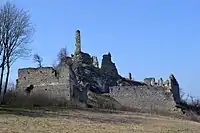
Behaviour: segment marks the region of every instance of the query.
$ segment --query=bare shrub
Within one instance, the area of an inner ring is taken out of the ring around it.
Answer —
[[[43,58],[37,54],[34,54],[33,58],[34,59],[32,60],[38,64],[38,67],[42,67]]]
[[[200,122],[200,99],[198,98],[193,97],[195,96],[191,96],[188,94],[186,95],[182,90],[181,88],[181,103],[177,106],[182,109],[183,114],[185,115],[187,119]]]

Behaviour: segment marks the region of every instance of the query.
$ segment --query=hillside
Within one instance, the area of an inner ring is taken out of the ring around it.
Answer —
[[[0,133],[28,133],[26,132],[35,133],[52,133],[56,132],[63,133],[114,133],[118,132],[127,133],[133,133],[131,132],[138,133],[198,133],[200,129],[200,124],[194,122],[172,118],[165,117],[161,116],[155,116],[147,114],[141,114],[124,112],[112,113],[99,112],[91,111],[72,110],[68,110],[51,112],[49,111],[39,111],[31,112],[13,111],[9,113],[1,111],[0,120]]]

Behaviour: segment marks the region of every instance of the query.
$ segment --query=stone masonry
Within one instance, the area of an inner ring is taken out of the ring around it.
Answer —
[[[173,101],[173,97],[172,93],[168,93],[164,88],[160,87],[142,86],[115,86],[110,88],[110,95],[119,102],[122,106],[131,108],[135,108],[140,109],[152,111],[155,110],[169,111],[169,112],[173,111],[174,108],[176,104],[174,100]]]
[[[70,75],[69,68],[66,64],[65,66],[60,67],[55,70],[54,68],[50,67],[29,68],[19,69],[18,72],[18,85],[17,91],[19,95],[27,95],[30,97],[35,97],[38,95],[42,95],[43,98],[42,99],[43,101],[46,97],[46,101],[56,101],[60,104],[64,104],[66,102],[70,101],[71,97],[70,90],[71,89],[70,82]],[[30,93],[31,94],[26,94],[26,89],[30,86],[31,86],[32,84],[33,88]]]
[[[75,37],[76,43],[75,44],[76,48],[75,51],[75,55],[79,54],[81,51],[81,41],[80,30],[77,30],[76,33]]]
[[[178,104],[180,101],[179,87],[178,83],[173,75],[170,75],[169,80],[171,84],[167,86],[163,86],[161,79],[158,80],[158,82],[161,82],[160,84],[155,83],[155,78],[147,78],[144,80],[146,84],[147,85],[132,86],[134,85],[116,86],[110,87],[110,95],[119,102],[122,106],[126,107],[142,109],[149,110],[157,110],[168,111],[173,112],[175,108],[176,104]]]
[[[170,75],[169,79],[164,82],[162,78],[160,78],[157,83],[154,77],[145,78],[143,82],[132,80],[132,76],[129,72],[129,79],[125,78],[119,75],[115,63],[113,63],[111,57],[111,53],[104,54],[100,68],[97,57],[91,56],[87,53],[81,52],[81,44],[80,31],[78,30],[76,31],[75,46],[75,54],[70,57],[66,57],[64,61],[54,68],[52,67],[31,68],[27,68],[19,69],[18,72],[17,86],[19,94],[24,94],[29,96],[41,96],[38,98],[45,98],[52,102],[53,101],[63,104],[69,101],[87,103],[87,94],[88,90],[98,94],[106,93],[119,102],[123,106],[148,110],[165,110],[170,111],[180,102],[179,85],[174,75]],[[33,86],[33,88],[30,92],[30,94],[25,94],[27,93],[26,89],[31,87],[29,86]]]
[[[79,85],[77,77],[74,72],[72,68],[73,60],[71,57],[62,57],[61,61],[55,68],[51,67],[28,68],[23,68],[18,70],[17,88],[17,93],[18,97],[23,95],[28,96],[27,102],[32,97],[38,97],[34,100],[30,101],[36,104],[41,104],[46,105],[45,101],[48,101],[52,103],[65,105],[63,104],[67,103],[78,102],[82,102],[86,103],[87,97],[87,90],[85,89],[80,88]],[[76,45],[75,55],[77,55],[81,53],[81,47],[80,32],[78,29],[76,32],[76,42],[75,47]],[[27,94],[27,89],[31,87],[29,86],[33,87],[30,92],[30,94]],[[38,99],[42,99],[38,102],[34,102],[38,100]]]

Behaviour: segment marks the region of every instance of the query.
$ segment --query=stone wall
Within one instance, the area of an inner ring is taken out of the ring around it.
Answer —
[[[69,70],[69,66],[65,65],[64,65],[56,67],[56,71],[54,68],[50,67],[33,68],[29,68],[19,69],[18,72],[18,82],[17,95],[25,96],[26,94],[29,98],[32,97],[41,96],[36,99],[43,99],[42,102],[49,101],[53,102],[52,103],[56,102],[63,103],[69,101],[70,101],[71,95],[71,89],[70,76],[71,74]],[[28,89],[26,88],[33,84],[33,88],[30,92],[30,94],[29,94],[25,91]]]
[[[174,75],[172,73],[169,78],[169,87],[170,89],[174,95],[174,100],[175,100],[178,105],[181,101],[180,93],[179,84]]]
[[[158,87],[160,86],[155,87],[147,86],[115,86],[110,88],[110,96],[112,97],[119,102],[122,106],[139,109],[152,111],[153,110],[172,111],[174,108],[176,104],[173,98],[173,96],[171,92],[169,92],[167,88],[163,87]]]
[[[151,77],[150,78],[146,78],[144,79],[144,83],[146,83],[148,85],[152,85],[153,81],[155,81],[155,78]]]
[[[51,67],[43,67],[39,68],[29,68],[19,69],[18,72],[18,87],[22,89],[23,88],[25,88],[31,85],[31,84],[34,85],[51,84],[56,84],[58,81],[57,74],[56,76],[56,71]]]
[[[57,85],[51,85],[39,86],[35,86],[33,90],[32,90],[30,94],[26,93],[23,89],[20,89],[16,90],[16,99],[11,103],[15,104],[30,105],[38,105],[42,106],[51,105],[63,105],[70,104],[70,95],[69,91],[70,87],[65,84],[61,85],[61,84]]]

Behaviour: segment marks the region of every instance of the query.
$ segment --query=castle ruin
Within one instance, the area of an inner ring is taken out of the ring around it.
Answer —
[[[55,68],[51,67],[25,68],[19,69],[18,72],[17,86],[19,94],[27,95],[30,97],[34,97],[39,96],[43,98],[43,103],[45,98],[50,102],[58,103],[63,105],[67,102],[75,102],[87,104],[88,96],[87,94],[89,91],[100,94],[106,93],[113,98],[119,103],[123,106],[135,108],[148,109],[156,109],[171,110],[180,102],[179,85],[174,75],[170,75],[169,79],[164,82],[162,78],[160,78],[157,83],[153,77],[147,78],[140,82],[138,81],[132,80],[132,76],[129,72],[129,79],[125,78],[119,75],[116,67],[111,58],[111,53],[105,54],[103,56],[102,62],[100,67],[96,56],[91,56],[87,53],[81,52],[81,38],[80,31],[76,30],[75,41],[75,50],[74,54],[70,57],[66,57],[66,59],[59,63]],[[27,93],[27,89],[32,85],[32,89],[28,95]],[[41,102],[37,104],[41,104]]]

